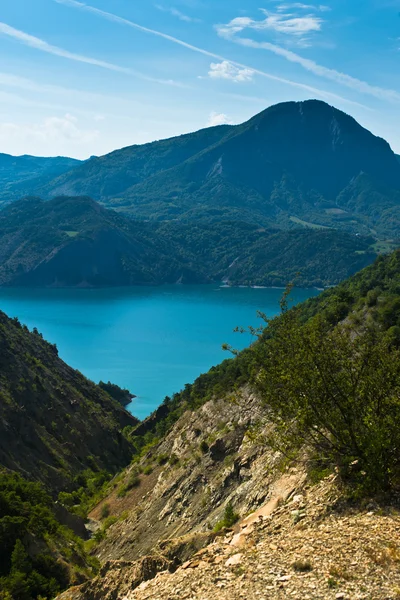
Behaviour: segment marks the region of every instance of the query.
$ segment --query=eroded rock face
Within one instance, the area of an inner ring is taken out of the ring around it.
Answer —
[[[246,389],[234,401],[230,399],[210,401],[195,412],[187,412],[179,420],[168,435],[144,457],[141,468],[152,466],[153,472],[148,475],[140,474],[141,485],[131,490],[124,498],[118,498],[118,488],[96,508],[90,516],[99,520],[102,504],[107,503],[111,509],[111,514],[122,518],[108,529],[106,539],[96,548],[96,555],[102,564],[99,577],[78,589],[70,590],[68,595],[61,596],[59,600],[112,600],[122,598],[130,591],[162,571],[173,572],[212,542],[215,537],[213,529],[223,518],[226,505],[231,502],[235,511],[244,516],[257,509],[275,493],[272,484],[276,478],[274,471],[280,460],[279,455],[269,449],[263,440],[247,433],[261,420],[263,414],[258,399]],[[125,476],[129,480],[129,468]]]
[[[120,560],[116,561],[108,561],[101,567],[98,577],[82,586],[74,588],[60,595],[57,600],[115,600],[122,598],[135,589],[141,584],[154,578],[158,573],[166,571],[173,572],[187,560],[210,543],[216,537],[213,533],[207,534],[194,534],[180,538],[163,541],[154,549],[154,553],[133,562]]]
[[[96,553],[101,562],[109,560],[136,560],[142,556],[150,554],[159,541],[183,536],[193,532],[209,533],[222,518],[226,504],[230,501],[240,514],[247,513],[259,507],[268,495],[268,484],[267,467],[276,463],[278,456],[257,439],[250,439],[246,432],[260,420],[262,412],[257,398],[246,390],[235,400],[212,400],[195,412],[186,412],[163,441],[149,452],[142,465],[152,465],[154,471],[150,476],[141,475],[141,487],[130,492],[122,501],[115,492],[104,501],[111,506],[112,513],[117,515],[128,512],[127,517],[114,525],[108,530],[106,539],[100,544]],[[174,459],[160,467],[157,460],[160,456]],[[90,516],[98,519],[101,509],[101,504]]]

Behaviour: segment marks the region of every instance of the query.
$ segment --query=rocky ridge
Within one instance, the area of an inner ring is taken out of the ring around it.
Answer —
[[[270,500],[261,509],[237,525],[235,529],[218,536],[177,568],[173,556],[163,553],[163,545],[158,546],[157,553],[134,562],[110,561],[105,564],[98,578],[80,588],[75,588],[61,595],[58,600],[240,600],[248,600],[292,598],[308,600],[394,600],[400,597],[400,514],[394,508],[384,508],[372,503],[361,510],[350,507],[341,501],[341,490],[333,473],[317,485],[307,485],[301,469],[291,469],[270,488]],[[166,543],[169,550],[179,548],[179,541]],[[199,535],[199,545],[207,541]],[[185,540],[180,540],[181,545],[185,546]]]

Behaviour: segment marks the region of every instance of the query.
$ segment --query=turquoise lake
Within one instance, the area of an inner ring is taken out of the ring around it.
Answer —
[[[165,396],[181,390],[186,383],[191,383],[198,375],[230,356],[220,348],[225,341],[240,350],[251,343],[251,335],[233,333],[235,326],[258,326],[257,309],[271,316],[278,313],[282,289],[223,288],[216,285],[194,285],[91,290],[77,289],[0,289],[0,309],[12,317],[16,316],[30,328],[36,327],[48,341],[57,344],[61,358],[95,382],[109,380],[128,389],[138,396],[128,408],[136,416],[143,419],[162,402]],[[318,294],[317,290],[295,289],[292,293],[292,301],[299,302]]]

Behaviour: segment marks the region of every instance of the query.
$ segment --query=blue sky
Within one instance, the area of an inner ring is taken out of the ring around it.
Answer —
[[[72,0],[4,0],[0,5],[0,151],[13,154],[66,155],[84,158],[94,154],[99,155],[120,147],[172,136],[220,123],[240,123],[276,102],[314,98],[322,99],[351,114],[376,134],[387,139],[395,151],[400,152],[400,0],[322,0],[323,4],[280,0],[93,0],[87,2]]]

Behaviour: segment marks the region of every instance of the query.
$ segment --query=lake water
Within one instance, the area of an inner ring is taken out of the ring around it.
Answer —
[[[191,383],[198,375],[230,356],[220,348],[225,341],[240,350],[251,342],[250,335],[233,333],[235,326],[259,325],[256,312],[260,310],[271,316],[278,313],[282,289],[223,288],[216,285],[195,285],[92,290],[76,289],[0,289],[0,309],[12,317],[16,316],[30,328],[37,327],[47,340],[57,344],[61,358],[95,382],[109,380],[128,389],[138,396],[129,408],[138,418],[144,418],[162,402],[165,396],[181,390],[186,383]],[[297,290],[292,291],[292,299],[297,303],[319,293],[315,290]]]

